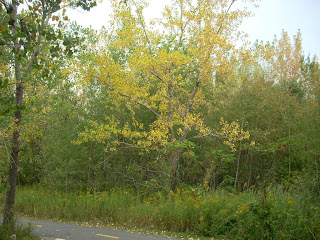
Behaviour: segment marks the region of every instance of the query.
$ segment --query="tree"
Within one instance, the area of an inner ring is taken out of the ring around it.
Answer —
[[[21,125],[23,110],[25,106],[23,102],[25,87],[28,82],[30,82],[33,76],[32,72],[42,70],[39,64],[41,60],[37,58],[41,54],[42,48],[47,44],[51,44],[51,56],[54,57],[61,50],[60,45],[65,45],[64,51],[72,55],[74,43],[73,38],[69,38],[48,22],[51,20],[58,22],[57,26],[60,27],[63,20],[68,20],[64,10],[68,6],[81,7],[86,10],[95,5],[95,1],[87,0],[89,1],[29,1],[25,3],[28,9],[19,11],[17,10],[23,2],[18,0],[10,1],[0,0],[1,11],[6,11],[5,21],[1,22],[1,26],[0,44],[6,47],[10,51],[14,53],[8,64],[12,64],[13,74],[13,81],[16,87],[15,94],[15,100],[14,125],[12,139],[12,146],[9,167],[9,181],[8,179],[9,188],[7,192],[4,213],[4,225],[13,221],[14,211],[14,204],[19,161]],[[63,12],[59,13],[60,9]]]
[[[295,137],[295,141],[301,146],[299,153],[301,158],[303,160],[303,171],[301,171],[300,187],[305,190],[306,188],[311,192],[315,192],[320,196],[320,157],[319,140],[320,124],[319,125],[320,114],[320,65],[316,55],[311,59],[308,57],[303,59],[301,69],[303,76],[303,88],[306,93],[306,100],[303,102],[304,106],[300,121],[298,122],[299,132]]]
[[[123,102],[131,113],[131,117],[124,126],[111,116],[106,116],[107,124],[92,123],[92,128],[80,134],[81,142],[92,140],[105,141],[113,137],[115,140],[109,150],[115,150],[120,143],[117,139],[124,139],[127,144],[134,145],[149,151],[165,152],[168,157],[168,164],[171,168],[169,188],[174,191],[179,183],[179,159],[184,150],[192,146],[191,139],[209,136],[226,136],[227,132],[219,134],[208,127],[204,122],[203,109],[207,109],[206,98],[206,90],[214,88],[215,73],[218,69],[222,70],[227,68],[227,59],[238,52],[233,43],[237,37],[236,30],[242,20],[248,13],[239,9],[230,11],[234,1],[222,0],[188,1],[184,0],[175,0],[172,5],[166,7],[162,19],[159,23],[159,28],[163,29],[163,33],[156,30],[156,24],[149,28],[146,24],[142,14],[145,2],[131,2],[133,7],[120,1],[113,1],[114,12],[113,31],[102,41],[107,48],[90,55],[92,62],[88,68],[83,69],[89,83],[93,79],[98,79],[107,89],[110,94],[108,107],[119,107]],[[234,130],[225,142],[233,148],[234,142],[248,137],[247,133],[240,129],[236,123]],[[150,123],[139,122],[136,112],[143,107],[149,112]]]
[[[270,60],[272,67],[272,72],[270,72],[271,78],[278,83],[282,83],[296,81],[302,78],[300,66],[301,68],[302,52],[302,37],[300,31],[298,31],[296,36],[294,36],[294,43],[292,44],[289,36],[287,32],[283,30],[280,39],[275,38],[273,43],[274,49],[273,53],[274,53],[273,57]]]

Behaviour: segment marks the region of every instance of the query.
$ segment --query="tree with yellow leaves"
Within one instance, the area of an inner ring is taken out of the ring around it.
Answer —
[[[271,59],[272,69],[272,78],[282,84],[285,82],[289,82],[300,80],[302,76],[301,72],[302,50],[302,38],[301,33],[302,32],[298,31],[296,36],[294,36],[293,41],[293,45],[287,32],[283,30],[280,39],[275,37],[273,44],[274,44],[274,55]]]
[[[146,5],[146,1],[128,1],[126,5],[121,1],[113,0],[112,4],[114,9],[112,25],[113,29],[111,33],[105,34],[103,39],[94,47],[98,50],[90,55],[91,66],[82,68],[85,82],[89,84],[92,79],[98,79],[108,90],[110,97],[106,100],[112,108],[119,107],[122,102],[132,113],[126,124],[122,125],[114,118],[106,116],[107,124],[92,123],[92,128],[80,134],[78,143],[91,140],[104,141],[114,135],[130,140],[133,144],[148,150],[166,149],[168,154],[168,164],[171,168],[169,188],[175,190],[179,181],[179,157],[184,147],[188,146],[190,138],[210,136],[222,136],[227,137],[226,144],[234,148],[233,142],[250,137],[235,123],[223,128],[227,131],[220,134],[206,126],[204,119],[203,110],[209,108],[206,99],[206,91],[215,87],[215,74],[217,70],[221,72],[228,67],[228,59],[239,51],[233,46],[239,35],[237,29],[243,18],[248,16],[248,12],[237,9],[232,11],[231,8],[235,1],[223,0],[174,0],[171,5],[165,7],[162,19],[153,21],[148,26],[143,17],[143,11]],[[140,122],[135,113],[140,108],[146,109],[156,119],[147,126]],[[116,139],[113,143],[114,147],[108,147],[113,151],[120,142]],[[233,125],[234,129],[226,129]]]

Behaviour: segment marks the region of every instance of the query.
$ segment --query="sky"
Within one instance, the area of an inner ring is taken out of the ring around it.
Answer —
[[[262,0],[258,2],[259,6],[260,7],[251,9],[254,14],[254,16],[245,20],[240,29],[248,33],[250,42],[254,42],[257,40],[266,42],[274,40],[274,36],[280,37],[282,29],[288,32],[288,33],[291,38],[300,30],[302,34],[302,45],[304,54],[313,56],[315,54],[320,58],[320,0]],[[109,0],[103,0],[97,7],[93,8],[90,12],[86,12],[77,10],[70,10],[68,13],[70,19],[76,21],[81,25],[88,27],[91,25],[95,30],[108,25],[109,17],[111,10]],[[145,17],[148,19],[155,17],[161,17],[161,13],[165,5],[171,1],[169,0],[150,0],[150,4],[145,13]],[[240,6],[239,0],[237,0],[233,7]]]

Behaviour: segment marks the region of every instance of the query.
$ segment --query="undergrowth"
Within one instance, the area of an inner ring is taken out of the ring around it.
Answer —
[[[38,238],[32,234],[32,230],[31,227],[27,227],[12,225],[7,225],[5,226],[1,225],[0,228],[0,240],[10,240],[14,239],[21,240],[39,240],[39,238]]]
[[[143,197],[139,197],[132,191],[120,189],[96,193],[70,193],[66,195],[57,191],[53,192],[42,187],[24,187],[18,191],[16,201],[16,211],[21,214],[36,218],[95,223],[106,225],[113,224],[152,230],[166,231],[189,234],[189,236],[202,236],[217,239],[320,239],[320,202],[306,194],[287,192],[280,190],[263,190],[259,192],[247,192],[235,194],[222,191],[208,193],[195,189],[180,189],[175,193],[171,192],[167,194],[160,192],[149,194]]]

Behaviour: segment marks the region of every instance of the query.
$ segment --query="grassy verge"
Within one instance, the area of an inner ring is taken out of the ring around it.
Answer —
[[[249,192],[234,194],[221,191],[210,193],[199,192],[195,190],[180,190],[176,193],[163,194],[159,192],[143,198],[137,197],[133,192],[126,190],[114,190],[93,194],[69,194],[65,196],[58,192],[53,192],[38,186],[34,187],[23,188],[18,191],[16,202],[16,211],[21,214],[37,218],[58,220],[96,224],[104,226],[113,224],[122,226],[140,228],[157,231],[184,233],[189,236],[199,236],[218,239],[320,239],[320,202],[306,195],[290,193],[281,191],[265,191],[261,193]]]
[[[33,230],[29,227],[13,226],[2,226],[1,224],[0,229],[0,240],[10,240],[14,239],[21,240],[39,240],[39,238],[35,236],[31,233],[32,231]]]

